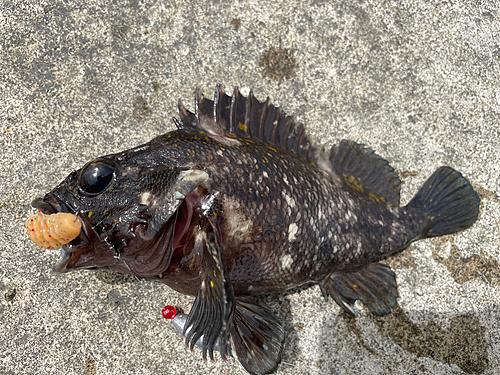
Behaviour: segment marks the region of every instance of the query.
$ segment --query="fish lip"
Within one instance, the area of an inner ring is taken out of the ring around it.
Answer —
[[[59,212],[61,212],[61,208],[60,203],[59,205],[57,201],[50,202],[50,203],[43,198],[36,198],[36,199],[32,201],[32,206],[40,211],[45,214],[51,214]]]
[[[79,218],[82,223],[82,229],[79,235],[69,243],[62,246],[60,256],[53,268],[54,271],[61,273],[69,271],[67,267],[74,253],[78,252],[82,253],[91,248],[91,238],[88,234],[92,233],[92,227],[85,217],[71,207],[53,193],[49,193],[43,198],[37,198],[32,202],[32,206],[45,214],[52,214],[62,212],[75,214]]]

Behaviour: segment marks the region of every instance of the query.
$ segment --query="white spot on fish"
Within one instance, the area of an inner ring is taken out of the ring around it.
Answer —
[[[248,288],[248,291],[252,291],[254,287],[252,286],[254,285],[250,285]]]
[[[284,196],[287,203],[291,208],[295,207],[296,203],[293,197],[291,197],[284,192]]]
[[[288,232],[288,237],[289,243],[297,238],[295,236],[298,230],[298,227],[296,223],[293,223],[289,225]]]
[[[268,178],[269,177],[267,172],[265,171],[263,171],[262,175],[266,178]]]
[[[223,202],[223,207],[225,214],[225,231],[230,238],[242,240],[252,234],[253,224],[252,220],[245,215],[242,211],[240,202],[234,199],[229,198],[225,198]]]
[[[287,254],[281,258],[281,265],[283,269],[285,269],[290,268],[293,262],[291,255]]]
[[[145,205],[149,205],[150,203],[150,199],[151,195],[148,191],[141,193],[139,201],[140,204]]]

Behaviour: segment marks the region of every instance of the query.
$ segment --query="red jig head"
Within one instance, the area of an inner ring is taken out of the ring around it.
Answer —
[[[163,308],[162,313],[163,317],[168,320],[171,320],[174,327],[182,336],[183,334],[185,325],[187,321],[188,315],[183,313],[182,314],[182,310],[178,313],[174,306],[167,305]],[[203,335],[196,341],[196,345],[203,348]],[[217,340],[214,346],[214,351],[220,351],[219,340]],[[187,334],[192,327],[189,327],[186,332]]]
[[[162,313],[163,317],[168,320],[171,320],[175,318],[177,314],[177,312],[174,306],[173,306],[168,305],[163,308]]]

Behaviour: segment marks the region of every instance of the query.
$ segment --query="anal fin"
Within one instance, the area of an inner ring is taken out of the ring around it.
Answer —
[[[354,272],[335,272],[319,284],[322,292],[325,298],[329,295],[347,312],[355,316],[357,315],[353,308],[354,302],[359,299],[375,316],[383,316],[388,315],[397,304],[398,293],[395,275],[389,266],[379,263],[371,263],[361,269]]]
[[[266,308],[253,303],[250,299],[242,298],[237,298],[232,333],[232,339],[234,346],[234,350],[238,359],[244,368],[251,374],[259,375],[271,373],[276,369],[281,359],[284,337],[284,330],[279,320]]]

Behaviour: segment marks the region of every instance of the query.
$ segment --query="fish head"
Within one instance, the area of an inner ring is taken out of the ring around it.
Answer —
[[[82,223],[82,230],[79,236],[61,248],[61,256],[53,270],[60,272],[85,268],[106,268],[145,277],[161,274],[168,267],[175,243],[175,233],[179,236],[183,234],[183,229],[178,227],[190,225],[186,219],[179,218],[186,209],[180,209],[187,196],[196,194],[196,189],[209,177],[206,172],[190,167],[183,167],[173,164],[153,162],[146,157],[139,157],[133,153],[123,153],[100,157],[88,163],[82,168],[69,174],[64,181],[42,198],[35,199],[32,205],[45,214],[67,212],[77,215]]]

